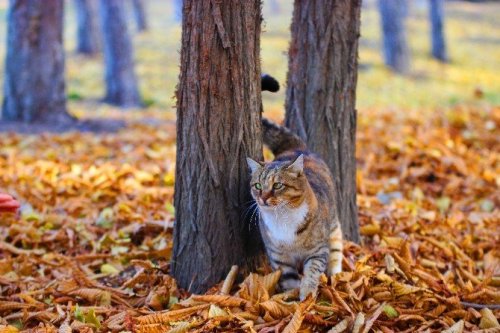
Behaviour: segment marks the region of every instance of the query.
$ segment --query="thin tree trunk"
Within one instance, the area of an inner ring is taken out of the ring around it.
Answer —
[[[9,5],[8,17],[7,50],[5,70],[4,97],[2,111],[3,119],[30,122],[52,122],[56,123],[69,122],[75,120],[66,112],[66,100],[64,74],[65,59],[62,36],[63,32],[63,22],[64,0],[55,0],[44,2],[37,0],[10,0]]]
[[[74,0],[75,5],[77,24],[77,43],[76,52],[85,55],[94,55],[100,51],[100,34],[97,17],[97,9],[95,0]]]
[[[404,74],[408,72],[409,68],[409,51],[407,43],[406,29],[405,24],[407,13],[407,0],[379,0],[379,6],[383,36],[383,45],[384,61],[387,66],[396,72]]]
[[[289,51],[289,67],[287,80],[286,113],[285,121],[286,125],[305,140],[311,150],[319,154],[329,166],[333,175],[336,187],[337,203],[337,214],[340,218],[344,234],[347,239],[359,242],[356,199],[356,184],[355,141],[356,121],[355,98],[357,79],[358,42],[360,25],[361,0],[295,0],[292,25],[292,39]]]
[[[134,14],[135,20],[137,26],[137,30],[140,32],[146,31],[148,29],[147,18],[144,0],[132,0]]]
[[[179,285],[193,292],[202,292],[221,280],[233,265],[251,265],[259,258],[261,243],[258,228],[247,223],[244,211],[250,207],[249,174],[245,157],[262,158],[262,143],[260,121],[260,35],[261,13],[259,0],[209,1],[185,0],[183,16],[180,83],[177,92],[177,153],[175,195],[176,219],[174,230],[174,249],[171,269]]]
[[[133,51],[133,45],[127,27],[125,8],[123,0],[100,0],[101,21],[103,32],[103,46],[105,65],[106,94],[104,101],[114,105],[126,107],[135,107],[142,106],[137,84],[137,80],[134,68]]]
[[[444,7],[443,0],[429,0],[429,16],[431,23],[431,31],[432,51],[431,53],[434,58],[442,62],[448,62],[448,58],[445,40],[444,33]]]

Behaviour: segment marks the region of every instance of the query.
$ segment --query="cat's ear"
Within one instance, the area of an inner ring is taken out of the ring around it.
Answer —
[[[300,154],[286,169],[294,173],[298,176],[299,176],[303,173],[304,169],[304,158],[303,154]]]
[[[251,170],[252,173],[254,173],[259,170],[263,167],[263,164],[252,159],[248,157],[246,158],[248,166]]]

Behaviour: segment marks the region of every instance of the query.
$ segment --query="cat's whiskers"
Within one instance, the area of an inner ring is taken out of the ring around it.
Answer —
[[[261,215],[259,208],[257,204],[257,202],[255,202],[255,207],[249,221],[249,229],[253,222],[255,217],[255,224],[256,226],[260,218],[260,213]]]
[[[251,214],[253,209],[254,211],[257,207],[257,203],[254,199],[253,201],[252,199],[253,203],[250,201],[243,205],[248,205],[249,203],[249,207],[246,208],[242,214],[244,214],[243,219],[244,221],[250,212]]]

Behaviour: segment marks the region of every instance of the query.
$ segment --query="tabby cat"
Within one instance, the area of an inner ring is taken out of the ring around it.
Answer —
[[[316,294],[321,274],[325,272],[331,276],[341,271],[342,255],[342,235],[340,223],[334,212],[334,184],[328,167],[320,157],[308,151],[304,142],[297,136],[284,127],[262,119],[264,142],[271,150],[275,156],[275,160],[269,163],[258,162],[248,158],[247,161],[252,173],[251,180],[251,193],[256,202],[260,217],[259,227],[271,265],[274,270],[280,269],[282,273],[280,284],[283,289],[300,288],[300,297],[303,301],[310,293]]]

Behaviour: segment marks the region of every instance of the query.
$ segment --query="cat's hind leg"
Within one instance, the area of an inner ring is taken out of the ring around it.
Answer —
[[[338,222],[335,228],[331,231],[329,239],[329,251],[328,274],[332,276],[342,271],[343,247],[343,240],[341,228]]]

